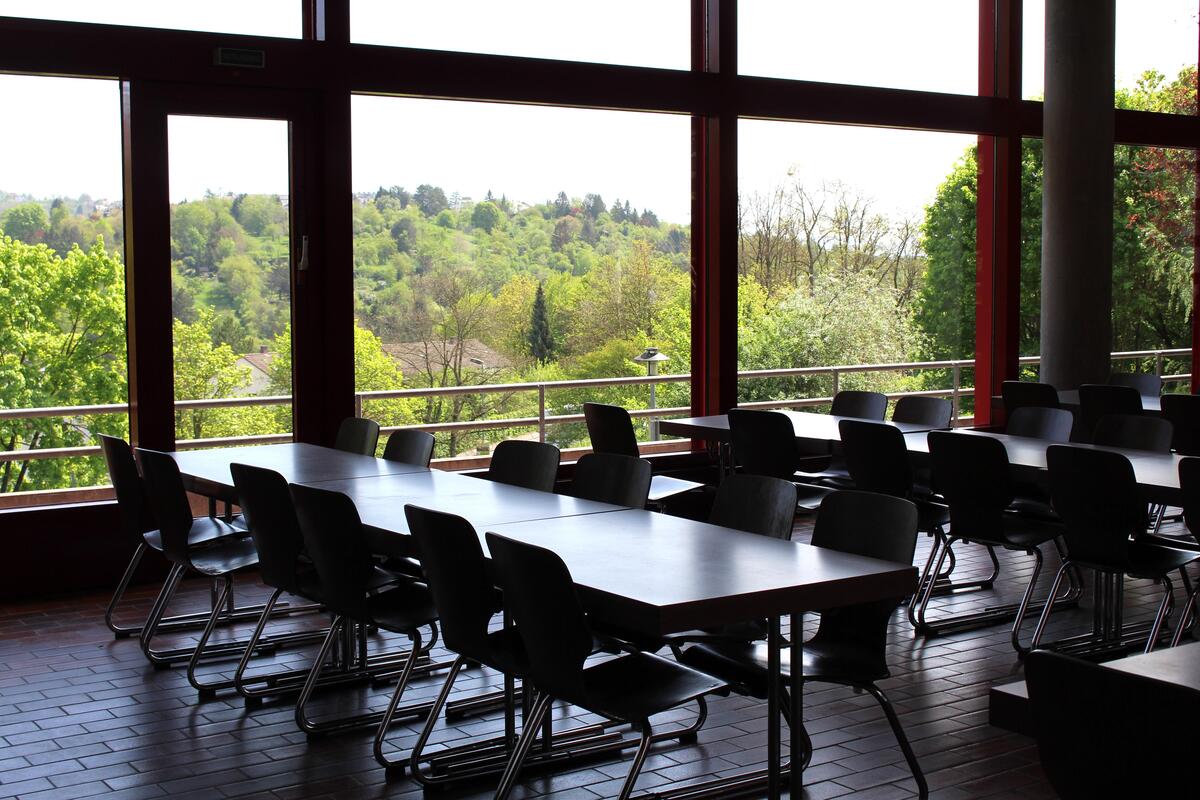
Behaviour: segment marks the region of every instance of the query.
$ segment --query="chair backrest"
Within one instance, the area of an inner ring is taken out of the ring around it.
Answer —
[[[728,414],[733,462],[747,474],[768,476],[786,480],[791,480],[797,469],[799,456],[796,446],[795,432],[792,422],[785,414],[775,411],[743,409],[731,409]]]
[[[994,540],[1002,535],[1003,513],[1014,497],[1009,478],[1009,462],[1004,445],[998,439],[965,433],[934,431],[929,434],[928,440],[935,483],[949,505],[952,529],[956,536],[967,538],[975,536]]]
[[[142,534],[155,529],[157,525],[146,495],[145,487],[129,445],[123,439],[100,434],[98,437],[118,505],[122,531],[132,544],[138,545],[143,542]]]
[[[549,443],[513,439],[500,442],[493,451],[486,477],[492,481],[539,491],[550,492],[554,490],[561,456],[559,448]]]
[[[834,416],[839,416],[882,421],[885,417],[888,401],[884,394],[877,392],[854,390],[844,390],[837,393],[833,399],[830,414]]]
[[[1142,414],[1141,397],[1137,390],[1130,387],[1099,384],[1085,384],[1079,387],[1079,425],[1075,431],[1086,441],[1091,442],[1096,426],[1101,418],[1109,414]]]
[[[504,605],[511,616],[527,652],[532,683],[555,697],[569,702],[583,694],[583,666],[592,649],[592,634],[582,607],[578,600],[569,570],[558,555],[549,550],[488,532],[486,538],[496,579],[502,590]]]
[[[141,448],[136,448],[135,452],[145,483],[147,498],[157,520],[162,539],[164,553],[169,560],[190,565],[188,542],[193,520],[191,508],[177,463],[170,454]]]
[[[263,582],[270,586],[291,592],[298,589],[297,572],[298,560],[304,544],[288,483],[281,474],[268,469],[235,463],[230,465],[230,471],[237,491],[239,503],[259,556],[259,565]]]
[[[1125,560],[1130,538],[1145,529],[1147,521],[1147,504],[1139,496],[1131,462],[1121,453],[1063,445],[1052,445],[1047,451],[1047,458],[1052,505],[1064,524],[1063,537],[1067,545],[1068,555],[1072,560],[1101,565],[1119,564]]]
[[[1036,650],[1025,658],[1025,675],[1030,704],[1030,715],[1042,767],[1057,795],[1067,800],[1123,796],[1160,797],[1187,796],[1191,787],[1178,769],[1155,769],[1153,765],[1186,763],[1192,754],[1190,723],[1200,706],[1200,693],[1190,687],[1112,669],[1089,661],[1046,650]]]
[[[1145,415],[1117,414],[1108,414],[1099,419],[1093,434],[1093,443],[1098,445],[1163,453],[1170,452],[1173,435],[1173,425],[1164,418]]]
[[[911,565],[917,538],[918,512],[913,502],[892,496],[854,490],[833,492],[823,500],[817,515],[812,538],[812,545],[840,552]],[[886,644],[889,618],[903,598],[886,600],[842,607],[823,611],[815,641],[844,643],[869,651],[876,660],[875,669],[886,674]]]
[[[388,438],[382,457],[387,460],[427,467],[431,460],[435,443],[435,437],[429,432],[412,429],[403,429],[392,432]]]
[[[1156,374],[1142,373],[1112,373],[1109,380],[1110,385],[1130,387],[1136,389],[1141,396],[1157,396],[1161,394],[1163,386],[1162,378]]]
[[[494,589],[478,535],[472,525],[463,517],[410,505],[405,505],[405,513],[417,557],[434,600],[446,646],[467,658],[487,659],[488,626],[494,612]]]
[[[314,564],[321,583],[322,601],[335,613],[361,619],[367,615],[366,597],[374,566],[359,514],[352,500],[343,493],[291,483],[290,489],[307,554]]]
[[[1057,390],[1051,384],[1025,381],[1007,380],[1002,382],[1001,393],[1006,414],[1010,414],[1019,408],[1031,407],[1059,408],[1060,404]]]
[[[358,454],[374,456],[377,447],[379,435],[379,425],[372,420],[358,417],[347,417],[341,422],[334,445],[335,449]]]
[[[795,485],[789,481],[766,476],[736,474],[724,477],[718,487],[708,521],[713,524],[779,539],[790,540],[796,511],[797,493]]]
[[[839,423],[839,432],[844,455],[850,475],[858,489],[902,497],[906,497],[912,493],[913,475],[903,434],[899,429],[884,423],[842,419]]]
[[[1172,448],[1180,454],[1200,456],[1200,395],[1178,393],[1162,394],[1161,401],[1162,416],[1171,422],[1173,427],[1173,435]]]
[[[918,396],[905,396],[898,399],[894,408],[892,418],[894,422],[910,423],[928,426],[934,428],[945,428],[951,425],[953,413],[953,403],[946,398]]]
[[[586,402],[583,407],[586,424],[593,452],[600,453],[612,453],[629,456],[638,457],[640,453],[631,417],[626,409],[615,405]]]
[[[1189,531],[1195,536],[1200,533],[1200,458],[1194,457],[1188,457],[1180,460],[1178,467],[1183,512],[1185,523]]]
[[[569,494],[578,498],[634,508],[643,508],[647,502],[651,480],[651,467],[648,461],[634,457],[609,453],[590,453],[580,458],[575,466],[574,476],[569,488]]]
[[[1055,442],[1066,442],[1070,440],[1074,419],[1073,415],[1067,409],[1030,406],[1022,406],[1009,413],[1005,432],[1009,435],[1035,438]]]

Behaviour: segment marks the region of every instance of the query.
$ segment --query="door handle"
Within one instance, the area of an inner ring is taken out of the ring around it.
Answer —
[[[297,271],[307,271],[309,268],[309,238],[306,234],[301,237],[301,243],[300,256],[297,267]]]

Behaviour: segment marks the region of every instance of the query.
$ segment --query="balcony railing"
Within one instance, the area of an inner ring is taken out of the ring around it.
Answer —
[[[656,385],[690,382],[690,374],[663,375],[408,389],[359,392],[355,395],[355,413],[361,416],[364,402],[395,399],[423,399],[437,396],[537,393],[537,416],[457,421],[381,428],[386,433],[406,426],[435,433],[480,431],[519,428],[537,428],[539,440],[545,441],[548,426],[583,422],[582,413],[554,414],[547,412],[547,393],[560,390]],[[950,371],[951,388],[888,393],[890,399],[906,396],[949,397],[954,405],[954,419],[963,423],[961,399],[975,388],[962,383],[963,370],[975,367],[972,359],[847,365],[739,371],[738,380],[808,377],[830,378],[831,395],[744,403],[743,407],[789,408],[813,407],[830,403],[844,376],[856,374],[937,370]],[[99,405],[0,410],[0,421],[53,417],[66,418],[128,413],[125,404]],[[175,401],[174,409],[184,411],[290,404],[292,399],[289,395]],[[1157,374],[1167,383],[1191,380],[1191,373],[1162,374],[1167,358],[1190,357],[1191,348],[1113,352],[1112,362],[1154,359]],[[178,440],[177,449],[200,449],[210,447],[274,443],[292,441],[291,433]],[[0,462],[95,456],[101,454],[98,446],[1,451]],[[689,407],[659,407],[629,410],[632,417],[653,419],[689,415]],[[1040,364],[1040,356],[1020,357],[1021,365]]]

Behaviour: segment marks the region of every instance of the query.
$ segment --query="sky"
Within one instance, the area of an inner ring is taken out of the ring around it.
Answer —
[[[688,222],[690,202],[689,125],[682,116],[376,97],[353,98],[353,184],[355,191],[430,183],[478,200],[489,190],[519,202],[542,202],[565,190],[571,197],[597,191],[610,203],[619,197],[671,221]],[[972,94],[976,87],[977,0],[740,0],[739,55],[741,73]],[[352,0],[352,39],[366,43],[447,48],[687,69],[688,0],[607,0],[603,3],[551,0],[430,2],[426,0]],[[878,211],[917,217],[957,158],[974,142],[974,136],[745,120],[739,129],[740,188],[746,195],[798,180],[810,186],[840,181],[873,198]],[[0,190],[44,196],[89,194],[115,200],[121,193],[119,94],[112,81],[0,76],[0,104],[33,111],[18,125],[0,125]],[[280,122],[176,117],[170,122],[171,196],[176,202],[209,192],[287,193],[286,125]],[[204,3],[122,0],[0,0],[0,14],[292,36],[301,32],[298,0],[208,0]],[[1117,81],[1129,86],[1145,68],[1172,74],[1197,58],[1196,0],[1118,0]],[[1041,95],[1042,0],[1026,0],[1023,95]]]

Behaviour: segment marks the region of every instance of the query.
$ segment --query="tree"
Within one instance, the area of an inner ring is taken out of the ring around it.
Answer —
[[[433,217],[449,207],[447,198],[442,188],[423,183],[417,189],[412,199],[425,217]]]
[[[539,285],[537,289],[533,304],[528,339],[530,353],[536,362],[544,365],[552,359],[554,351],[554,343],[549,323],[543,286]]]
[[[603,199],[599,194],[594,194],[588,193],[584,199],[584,210],[592,220],[596,220],[607,210]]]
[[[475,205],[472,211],[471,222],[472,226],[490,233],[503,218],[503,214],[493,201],[486,200]]]
[[[563,217],[571,213],[571,202],[565,192],[560,191],[555,200],[553,206],[553,213],[554,217]]]
[[[34,244],[43,241],[46,231],[49,226],[49,219],[45,210],[39,203],[28,202],[10,208],[4,215],[2,229],[5,235],[29,244]]]

